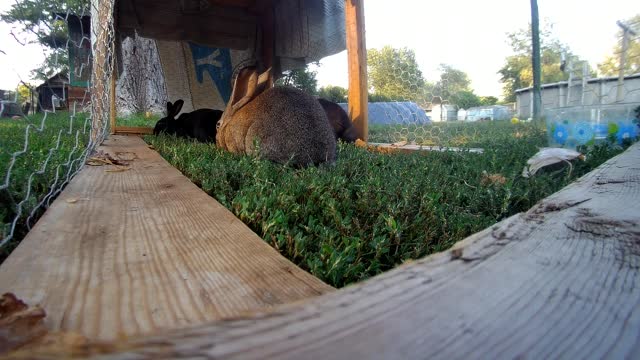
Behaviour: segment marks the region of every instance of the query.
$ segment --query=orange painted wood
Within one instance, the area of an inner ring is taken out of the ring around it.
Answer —
[[[358,133],[358,137],[366,142],[368,139],[368,105],[367,64],[364,13],[364,0],[345,0],[346,34],[346,41],[348,57],[349,80],[348,111],[350,117]]]

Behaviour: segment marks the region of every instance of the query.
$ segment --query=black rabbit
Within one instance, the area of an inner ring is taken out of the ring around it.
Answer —
[[[181,114],[176,120],[175,117],[180,111],[184,103],[180,98],[173,104],[167,101],[167,116],[159,120],[154,127],[154,136],[161,133],[172,134],[181,137],[187,137],[194,138],[201,142],[215,142],[216,134],[216,125],[222,114],[222,110],[206,109],[199,109],[189,113]]]
[[[348,143],[354,143],[357,139],[357,132],[353,124],[348,115],[342,107],[336,103],[319,97],[317,100],[323,108],[334,131],[336,140],[342,140]]]

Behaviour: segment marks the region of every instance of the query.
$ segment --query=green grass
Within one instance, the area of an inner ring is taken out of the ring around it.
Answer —
[[[27,219],[31,213],[49,192],[56,179],[56,172],[58,172],[57,188],[66,180],[68,174],[72,174],[81,164],[77,161],[68,166],[62,165],[71,160],[77,159],[85,148],[89,137],[90,125],[86,120],[86,114],[77,114],[72,121],[68,112],[59,112],[55,114],[48,114],[42,132],[37,131],[41,124],[43,114],[20,120],[0,119],[0,185],[4,184],[8,169],[13,153],[23,149],[25,140],[25,130],[29,124],[35,125],[29,132],[29,144],[26,152],[18,157],[11,171],[11,176],[8,189],[0,190],[0,239],[4,238],[17,214],[17,204],[21,202],[27,194],[29,178],[35,171],[39,171],[50,154],[50,149],[55,147],[60,134],[60,141],[59,148],[51,152],[47,168],[40,174],[36,174],[32,177],[31,192],[27,200],[23,203],[22,212],[16,225],[14,238],[7,245],[0,249],[0,262],[4,260],[12,250],[26,234],[28,230]],[[33,225],[43,211],[38,209],[29,223]],[[73,150],[76,143],[76,132],[79,128],[80,132],[77,148]],[[86,124],[86,133],[82,133]]]
[[[509,121],[475,122],[471,123],[459,121],[452,122],[435,122],[428,125],[407,124],[403,125],[369,125],[369,142],[391,143],[402,141],[414,142],[419,145],[459,147],[492,147],[496,144],[511,140],[514,137],[524,136],[531,129],[537,129],[537,125],[525,124],[520,124],[514,127]],[[538,141],[544,141],[544,134],[541,133],[542,137]]]
[[[211,145],[165,136],[146,138],[164,157],[195,183],[229,209],[267,242],[301,267],[334,286],[340,287],[369,277],[390,269],[403,262],[449,248],[452,244],[513,214],[527,210],[541,199],[555,192],[623,150],[605,145],[592,148],[587,154],[587,161],[577,163],[570,174],[567,167],[526,179],[520,176],[526,160],[547,143],[544,129],[532,124],[487,123],[470,125],[470,129],[456,129],[450,140],[465,134],[465,146],[483,146],[484,154],[437,152],[402,154],[377,154],[349,145],[339,146],[339,159],[335,165],[295,169],[255,158],[230,154]],[[486,183],[483,173],[504,175],[505,183]],[[372,138],[384,136],[384,129],[374,129]]]
[[[166,136],[146,138],[163,156],[247,224],[266,241],[295,263],[332,285],[340,287],[369,277],[392,268],[405,261],[446,249],[459,240],[517,212],[525,211],[539,201],[623,150],[615,147],[598,146],[589,151],[586,162],[578,162],[570,175],[567,168],[541,174],[531,179],[520,177],[525,161],[546,143],[545,130],[532,124],[485,123],[481,124],[442,124],[423,132],[439,135],[428,141],[441,141],[450,146],[485,147],[485,154],[454,153],[374,154],[348,144],[339,146],[339,159],[335,165],[295,169],[254,158],[230,154],[211,145]],[[59,169],[59,180],[76,170],[77,162],[69,168],[60,164],[79,157],[88,139],[88,132],[79,136],[78,149],[74,150],[75,131],[85,125],[85,115],[79,115],[72,121],[73,131],[69,134],[69,113],[48,114],[44,131],[30,131],[28,151],[17,160],[12,171],[9,189],[0,191],[0,231],[6,232],[16,214],[16,204],[25,197],[29,176],[41,167],[62,130],[60,148],[53,152],[46,170],[32,179],[31,194],[26,201],[16,228],[15,238],[1,250],[0,261],[4,259],[27,232],[27,217],[49,191]],[[4,179],[12,153],[23,148],[26,125],[30,123],[40,126],[40,116],[29,121],[0,119],[0,184]],[[404,129],[396,127],[378,128],[372,126],[371,141],[400,141],[392,138]],[[483,172],[505,176],[504,184],[483,182]],[[142,117],[129,117],[127,126],[140,126],[152,121]],[[37,210],[31,225],[43,211]]]
[[[143,127],[154,127],[156,123],[162,116],[155,114],[149,114],[147,115],[143,113],[137,113],[126,116],[119,117],[117,120],[117,125],[120,126]]]

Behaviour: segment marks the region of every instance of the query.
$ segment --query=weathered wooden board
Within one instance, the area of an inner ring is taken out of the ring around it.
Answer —
[[[129,136],[111,136],[100,149],[111,155],[133,160],[128,170],[116,172],[113,166],[86,166],[71,182],[20,245],[0,267],[0,293],[12,292],[29,304],[40,304],[47,312],[46,325],[51,330],[75,331],[92,339],[105,340],[150,333],[160,329],[174,328],[239,315],[247,311],[308,298],[333,290],[329,286],[298,268],[280,255],[227,210],[192,183],[147,146],[140,138]]]
[[[362,283],[301,303],[282,306],[269,311],[131,341],[83,347],[77,354],[102,353],[104,358],[165,358],[314,359],[394,359],[407,358],[470,359],[520,358],[535,359],[634,358],[640,354],[640,143],[571,185],[541,202],[528,212],[516,215],[466,239],[452,249],[400,267]],[[55,358],[59,348],[40,353],[43,358]]]

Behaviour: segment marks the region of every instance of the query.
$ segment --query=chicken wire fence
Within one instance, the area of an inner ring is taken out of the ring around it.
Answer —
[[[2,116],[0,122],[0,259],[4,259],[15,245],[22,239],[56,197],[82,167],[89,155],[104,138],[108,130],[114,29],[113,24],[113,0],[101,1],[90,0],[64,1],[33,0],[28,2],[16,2],[2,12],[2,21],[10,26],[14,41],[0,45],[0,54],[10,66],[2,71],[16,81],[16,87],[2,91]],[[42,64],[38,69],[26,73],[20,63],[25,61],[25,54],[38,54],[39,59],[27,59],[31,62]]]
[[[514,104],[500,105],[493,103],[482,106],[471,104],[470,100],[479,99],[471,90],[469,77],[464,71],[442,63],[438,68],[439,76],[423,74],[414,49],[390,46],[385,46],[377,48],[368,47],[367,57],[369,98],[368,107],[369,141],[376,143],[389,143],[443,147],[459,147],[463,148],[476,147],[482,145],[478,141],[479,127],[471,123],[493,120],[511,120],[514,115]],[[347,109],[347,103],[342,103],[343,108]]]

